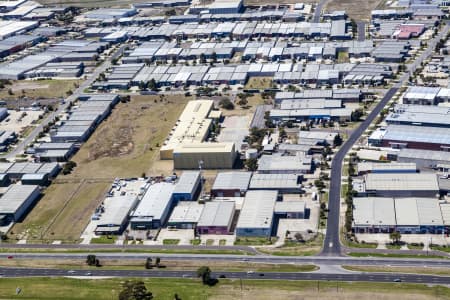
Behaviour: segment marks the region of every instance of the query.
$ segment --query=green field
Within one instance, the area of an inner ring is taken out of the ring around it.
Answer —
[[[256,299],[261,300],[268,299],[345,299],[349,300],[374,299],[394,300],[400,297],[407,299],[450,299],[450,289],[442,286],[429,286],[416,284],[370,283],[321,282],[295,281],[287,281],[280,284],[280,281],[260,280],[233,280],[221,279],[218,285],[211,287],[201,285],[200,280],[186,279],[151,279],[145,278],[144,281],[148,290],[153,293],[154,299],[163,300],[173,300],[175,292],[182,300],[193,299]],[[1,278],[0,283],[0,299],[31,299],[35,300],[42,299],[48,300],[59,299],[71,300],[84,299],[93,299],[98,300],[117,299],[121,289],[121,283],[126,279],[97,279],[41,278]],[[17,286],[21,289],[20,295],[16,295]]]

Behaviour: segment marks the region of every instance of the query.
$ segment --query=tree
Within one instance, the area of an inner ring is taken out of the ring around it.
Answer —
[[[314,181],[314,184],[320,192],[322,190],[325,188],[325,185],[323,181],[319,179],[318,179]]]
[[[257,159],[255,158],[250,158],[245,161],[245,165],[248,171],[256,171],[258,166],[257,161]]]
[[[120,292],[119,296],[119,300],[152,300],[153,296],[151,292],[146,289],[144,282],[140,281],[126,281],[123,286],[123,290]]]
[[[297,232],[299,233],[297,233],[294,235],[295,239],[299,242],[304,242],[304,239],[301,233]]]
[[[147,269],[151,269],[153,265],[152,264],[152,259],[153,258],[149,257],[146,259],[145,268]]]
[[[223,98],[221,101],[220,99],[219,106],[227,110],[233,110],[234,108],[234,104],[227,98]]]
[[[93,254],[89,255],[88,254],[86,261],[86,262],[89,266],[93,266],[97,264],[95,263],[99,260],[96,257],[96,255],[91,255]]]
[[[217,61],[217,54],[218,53],[214,52],[211,54],[211,58],[212,62],[216,63]]]
[[[181,299],[177,293],[175,293],[174,296],[174,300],[181,300]]]
[[[161,260],[160,257],[156,257],[155,264],[158,268],[160,265]]]
[[[154,78],[150,78],[152,79],[148,82],[148,88],[152,91],[157,91],[158,89],[156,82]]]
[[[390,238],[393,242],[395,244],[399,244],[399,243],[401,239],[401,235],[399,231],[395,231],[391,232],[389,236],[390,236]]]
[[[356,109],[355,111],[351,113],[351,121],[359,121],[363,115],[363,111],[360,109]]]
[[[201,53],[199,57],[200,61],[200,63],[204,64],[205,62],[206,64],[206,59],[204,53]]]
[[[341,136],[339,135],[341,134],[337,134],[334,138],[333,142],[333,146],[336,147],[340,146],[340,144],[341,146],[343,141]]]
[[[68,161],[64,166],[62,171],[64,176],[65,175],[70,174],[72,172],[73,168],[74,168],[78,165],[73,161]]]
[[[219,281],[216,279],[211,277],[211,269],[207,266],[203,266],[197,269],[197,277],[202,278],[202,282],[204,285],[208,285],[212,286],[216,284]]]

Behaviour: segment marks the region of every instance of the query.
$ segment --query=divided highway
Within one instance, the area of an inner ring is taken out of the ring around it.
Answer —
[[[403,274],[381,273],[330,274],[314,273],[270,272],[268,273],[254,272],[216,272],[211,274],[215,277],[223,277],[235,279],[251,279],[294,280],[328,281],[367,282],[373,281],[376,282],[402,282],[417,283],[440,284],[450,284],[450,277],[437,276],[431,275]],[[21,277],[44,276],[67,276],[86,277],[90,276],[113,277],[137,277],[170,278],[196,278],[196,271],[170,271],[148,270],[104,270],[100,269],[88,270],[76,270],[46,269],[30,268],[26,269],[20,268],[0,268],[0,273],[4,277]]]

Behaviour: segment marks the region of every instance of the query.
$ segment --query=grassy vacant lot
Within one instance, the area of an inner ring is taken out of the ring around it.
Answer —
[[[450,269],[446,268],[434,268],[412,267],[390,267],[382,266],[384,267],[368,266],[343,266],[343,268],[349,270],[353,271],[366,272],[381,272],[404,273],[422,274],[439,275],[443,275],[447,276],[450,275]]]
[[[268,100],[262,99],[261,94],[255,94],[252,96],[247,98],[248,104],[244,107],[242,107],[236,103],[234,109],[232,110],[227,110],[223,109],[222,111],[222,115],[225,116],[242,116],[247,115],[252,116],[255,111],[257,106],[260,105],[265,104],[269,104],[272,100]],[[236,102],[238,102],[238,98],[237,97]]]
[[[319,291],[316,284],[308,281],[285,281],[280,285],[280,281],[260,280],[242,280],[242,288],[239,280],[220,279],[219,283],[214,287],[208,287],[201,284],[200,280],[190,279],[152,279],[144,278],[147,289],[153,293],[154,299],[162,299],[173,300],[175,292],[182,300],[193,299],[257,299],[261,300],[278,299],[344,299],[349,300],[358,299],[376,299],[393,300],[398,298],[427,300],[428,299],[448,299],[450,295],[450,289],[442,286],[429,286],[417,284],[367,283],[321,282]],[[68,300],[81,299],[117,299],[121,289],[121,283],[126,279],[97,279],[43,278],[1,278],[0,299],[64,299]],[[15,296],[16,287],[22,288],[21,296]]]
[[[363,1],[355,0],[331,0],[327,2],[326,11],[345,10],[350,18],[357,20],[369,20],[371,13],[371,11],[377,8],[382,6],[382,4],[386,1],[382,0],[367,0]]]
[[[119,103],[109,118],[103,122],[90,138],[73,158],[77,165],[72,174],[65,176],[61,175],[45,192],[43,197],[22,223],[16,224],[10,232],[10,238],[26,238],[38,240],[56,240],[73,241],[79,238],[96,206],[103,200],[104,195],[115,177],[138,177],[144,173],[153,175],[166,174],[172,170],[173,166],[172,161],[160,161],[158,150],[183,109],[188,99],[183,96],[177,96],[160,98],[155,96],[134,96],[129,103]]]
[[[250,77],[246,85],[245,84],[245,89],[264,89],[271,88],[272,86],[273,80],[272,82],[272,77]]]
[[[270,264],[243,262],[209,261],[198,261],[166,260],[162,259],[161,264],[164,268],[154,270],[163,271],[186,270],[196,270],[201,265],[208,265],[215,271],[245,271],[252,270],[256,272],[310,272],[318,269],[316,265],[277,264]],[[93,266],[89,266],[85,263],[85,259],[78,259],[64,260],[56,259],[50,260],[42,259],[24,259],[16,258],[9,260],[1,260],[0,265],[4,267],[22,267],[45,268],[72,269],[96,269],[97,267]],[[101,265],[101,269],[130,270],[144,270],[145,260],[143,256],[142,260],[110,259],[100,259]],[[157,257],[149,255],[154,259]]]
[[[266,247],[262,247],[258,248],[258,251],[269,254],[280,256],[307,256],[314,255],[320,252],[322,248],[323,242],[323,235],[319,234],[317,237],[312,240],[308,241],[304,243],[291,242],[287,242],[283,247],[272,248]]]
[[[58,98],[67,96],[67,91],[75,89],[77,84],[81,83],[81,80],[36,80],[30,81],[12,81],[12,85],[7,85],[4,89],[0,90],[0,99],[15,99],[19,96],[25,96],[29,98]],[[10,95],[8,92],[9,88],[12,91],[13,95]]]

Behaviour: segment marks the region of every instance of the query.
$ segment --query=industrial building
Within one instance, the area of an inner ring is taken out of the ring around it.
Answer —
[[[200,143],[198,142],[193,142],[189,143],[184,143],[176,147],[173,151],[174,169],[198,169],[200,166],[205,169],[232,169],[234,165],[237,155],[234,143],[230,142],[219,143],[207,142]]]
[[[359,196],[397,197],[409,197],[413,196],[420,197],[434,197],[439,193],[439,189],[437,175],[433,173],[370,173],[365,175],[362,181],[355,179],[353,183],[353,189],[357,192]]]
[[[235,201],[212,201],[210,202],[206,202],[204,206],[203,211],[198,221],[196,229],[198,234],[231,234],[231,228],[235,211]]]
[[[34,173],[30,174],[25,174],[21,177],[21,181],[22,185],[31,185],[46,186],[51,183],[50,182],[49,180],[48,173]]]
[[[410,105],[404,104],[402,105],[396,105],[393,112],[387,116],[386,121],[388,124],[405,125],[423,126],[432,127],[439,127],[450,128],[450,110],[448,107],[421,105]]]
[[[204,208],[204,204],[200,204],[196,202],[180,202],[173,210],[168,221],[167,225],[169,228],[174,227],[180,229],[195,229]]]
[[[160,150],[160,159],[173,159],[173,155],[174,149],[181,145],[191,143],[202,143],[207,137],[213,120],[208,117],[214,106],[214,102],[211,100],[196,100],[194,101],[189,101],[177,121],[169,136],[163,144]]]
[[[437,96],[441,88],[435,87],[428,87],[416,86],[412,86],[407,89],[402,98],[403,104],[426,105],[437,105]]]
[[[254,173],[250,181],[249,190],[275,190],[282,194],[298,194],[302,192],[302,185],[303,175],[293,174],[264,174]]]
[[[383,174],[394,173],[418,173],[417,167],[415,162],[402,163],[396,162],[398,163],[385,163],[365,162],[361,162],[357,164],[357,171],[358,175],[362,175],[370,173],[379,173]]]
[[[313,168],[312,160],[311,156],[304,156],[300,155],[292,156],[284,156],[280,154],[275,154],[271,155],[262,155],[258,161],[258,165],[257,172],[263,174],[307,174],[312,172]]]
[[[110,197],[106,197],[102,205],[102,212],[100,216],[96,217],[98,220],[95,230],[95,234],[100,235],[117,234],[121,234],[126,227],[128,221],[128,217],[130,212],[135,206],[137,202],[137,195],[128,194],[126,195],[117,195]]]
[[[252,172],[245,172],[236,171],[232,172],[219,172],[216,177],[213,185],[211,191],[212,196],[217,197],[243,197],[247,191],[249,186],[250,180],[252,176]]]
[[[409,148],[414,149],[419,149],[437,151],[448,151],[450,148],[450,132],[448,128],[423,126],[395,125],[389,125],[385,128],[379,128],[371,134],[368,140],[369,144],[376,146],[387,147],[395,149]]]
[[[396,227],[396,222],[394,202],[394,198],[370,197],[365,198],[353,198],[353,221],[352,226],[355,233],[389,233],[394,231]]]
[[[175,188],[173,192],[173,199],[175,202],[182,201],[191,201],[195,200],[198,195],[200,190],[201,180],[201,175],[199,171],[184,171],[179,178],[176,184]]]
[[[396,228],[401,234],[419,233],[423,234],[427,233],[438,234],[443,233],[444,227],[439,202],[436,198],[428,199],[430,198],[394,198],[395,204],[396,220],[397,224]]]
[[[305,201],[297,200],[299,201],[277,201],[275,205],[274,212],[275,220],[284,219],[304,219],[305,217],[306,205]]]
[[[245,236],[256,237],[270,237],[272,233],[272,229],[275,205],[278,197],[278,191],[270,191],[252,190],[247,192],[244,201],[236,228],[236,236],[239,237]]]
[[[366,198],[355,198],[353,203],[354,207],[353,214],[353,230],[357,233],[389,233],[395,231],[405,234],[424,234],[426,233],[439,234],[444,232],[444,227],[442,207],[437,198],[393,198],[389,197],[385,198],[371,197]]]
[[[47,174],[49,178],[55,177],[62,168],[56,163],[40,163],[22,162],[20,163],[0,163],[0,174],[7,174],[12,179],[21,179],[24,174]]]
[[[243,0],[215,0],[210,4],[204,5],[198,4],[200,5],[192,5],[189,9],[189,13],[196,14],[202,13],[206,12],[210,14],[237,14],[242,12],[244,8]]]
[[[450,165],[450,152],[442,151],[431,151],[427,150],[409,149],[405,148],[398,151],[393,151],[388,153],[388,159],[395,160],[400,163],[414,163],[420,168],[436,168],[440,165]]]
[[[33,204],[40,196],[40,190],[39,186],[35,185],[24,185],[12,184],[0,198],[0,224],[5,225],[9,224],[11,222],[17,222],[21,220],[28,211]]]
[[[146,230],[149,229],[157,229],[165,225],[173,206],[173,192],[175,188],[175,184],[166,182],[156,182],[158,183],[151,184],[140,201],[136,208],[130,215],[130,224],[132,229]]]

